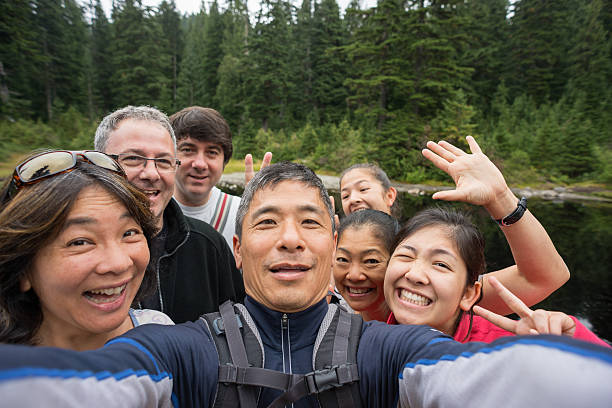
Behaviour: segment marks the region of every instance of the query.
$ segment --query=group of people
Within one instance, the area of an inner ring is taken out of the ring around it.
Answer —
[[[453,178],[457,188],[436,193],[434,199],[466,202],[484,207],[503,230],[517,265],[487,274],[482,235],[463,213],[441,207],[424,210],[401,227],[393,215],[397,193],[380,167],[369,164],[351,166],[340,179],[341,202],[345,217],[336,225],[332,201],[318,177],[307,166],[291,163],[270,164],[271,154],[265,154],[261,171],[254,175],[251,156],[246,158],[246,187],[241,199],[215,188],[233,151],[230,128],[214,108],[188,107],[169,117],[154,108],[129,106],[107,115],[96,129],[93,151],[36,151],[20,163],[0,194],[0,344],[0,388],[3,404],[19,406],[79,406],[83,404],[134,406],[236,406],[353,407],[489,405],[607,405],[612,395],[606,380],[612,373],[612,353],[609,346],[572,317],[560,312],[528,309],[562,285],[569,277],[568,269],[542,226],[508,187],[502,175],[471,136],[467,138],[471,154],[445,142],[429,142],[422,155]],[[328,302],[329,281],[332,275],[336,291]],[[520,321],[503,317],[517,312]]]

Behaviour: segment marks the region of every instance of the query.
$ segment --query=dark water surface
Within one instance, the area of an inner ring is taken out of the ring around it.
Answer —
[[[575,316],[600,337],[612,342],[612,204],[598,204],[574,202],[558,202],[534,199],[529,199],[528,208],[538,219],[550,235],[555,246],[570,270],[571,278],[566,284],[541,303],[534,305],[532,309],[541,308],[551,310],[558,310]],[[514,264],[511,252],[503,234],[497,225],[482,208],[461,203],[443,203],[433,200],[428,196],[416,196],[400,193],[398,197],[401,208],[401,219],[405,220],[420,210],[433,205],[450,205],[469,212],[477,226],[481,229],[486,241],[486,258],[489,271],[497,270]],[[233,194],[242,195],[242,189],[223,189]],[[340,203],[339,193],[332,190],[336,203]],[[342,209],[336,209],[341,217]]]

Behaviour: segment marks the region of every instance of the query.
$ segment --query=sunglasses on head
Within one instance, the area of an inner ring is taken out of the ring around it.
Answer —
[[[54,151],[45,152],[30,158],[18,165],[15,169],[10,184],[1,202],[4,203],[18,192],[23,187],[34,184],[42,180],[74,170],[79,162],[86,162],[111,171],[120,175],[126,177],[125,173],[121,167],[113,158],[99,151],[78,151],[56,150]]]

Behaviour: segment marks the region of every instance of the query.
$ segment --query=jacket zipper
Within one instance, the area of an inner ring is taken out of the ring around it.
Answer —
[[[283,372],[291,374],[292,373],[291,360],[291,349],[289,331],[289,320],[287,314],[283,313],[281,320],[281,342],[283,361]],[[292,403],[289,407],[293,407]]]

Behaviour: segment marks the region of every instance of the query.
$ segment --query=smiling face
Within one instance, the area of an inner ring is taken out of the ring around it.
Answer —
[[[403,324],[426,324],[452,336],[455,324],[461,310],[467,311],[477,299],[479,292],[479,282],[473,286],[466,286],[467,268],[450,236],[449,227],[433,225],[418,230],[401,242],[391,256],[385,278],[384,289],[387,302],[397,321]]]
[[[255,193],[243,221],[241,241],[234,237],[234,251],[238,268],[242,268],[246,292],[256,301],[273,310],[289,313],[301,311],[313,305],[322,299],[327,292],[335,244],[330,215],[319,194],[318,190],[301,182],[289,181],[282,181],[275,185],[263,188]]]
[[[117,129],[111,133],[105,149],[105,153],[118,155],[130,153],[149,158],[164,158],[172,162],[175,158],[175,150],[172,138],[166,129],[160,124],[156,122],[131,119],[121,121]],[[173,171],[167,172],[158,172],[153,161],[147,161],[145,167],[139,168],[124,168],[130,182],[145,192],[149,198],[152,212],[156,220],[159,229],[163,226],[163,213],[174,193],[175,174]]]
[[[118,199],[99,186],[92,186],[82,190],[70,211],[63,227],[58,236],[39,251],[33,261],[33,266],[21,284],[23,292],[32,288],[40,300],[43,322],[37,334],[45,345],[67,346],[73,341],[99,336],[103,342],[122,333],[132,327],[128,314],[129,307],[141,284],[149,259],[149,249],[141,228]]]
[[[207,203],[212,189],[219,181],[223,172],[224,164],[224,154],[221,145],[214,143],[201,141],[188,137],[178,141],[177,152],[177,157],[181,160],[181,164],[176,174],[176,189],[175,193],[178,200],[185,205],[194,206],[200,206]]]
[[[370,170],[366,168],[355,168],[345,174],[341,180],[340,190],[343,211],[347,215],[355,211],[368,208],[384,212],[390,215],[392,206],[396,196],[396,190],[392,187],[385,191],[380,181],[375,178]]]
[[[361,312],[366,320],[378,319],[385,320],[389,313],[384,296],[383,285],[389,254],[385,244],[376,235],[372,225],[350,227],[344,230],[337,246],[333,273],[337,288],[352,309]]]

